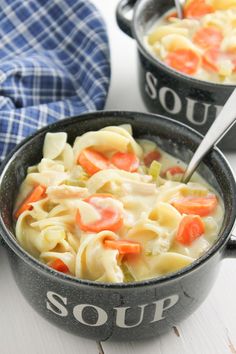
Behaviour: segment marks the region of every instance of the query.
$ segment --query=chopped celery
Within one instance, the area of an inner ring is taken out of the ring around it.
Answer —
[[[124,282],[126,283],[130,282],[134,282],[135,280],[131,274],[126,264],[122,263],[121,268],[122,271],[124,275]]]
[[[80,179],[68,179],[70,180],[66,180],[65,183],[66,185],[80,187],[86,187],[86,182]]]
[[[87,183],[88,178],[86,178],[83,176],[82,176],[78,179],[69,179],[65,181],[65,184],[68,185],[72,186],[85,187],[86,185],[86,181]]]
[[[161,168],[161,164],[157,161],[153,161],[150,166],[148,172],[148,174],[152,176],[154,181],[157,181],[160,175]]]
[[[66,180],[65,183],[66,185],[73,186],[79,186],[79,181],[75,179],[69,179],[71,180]]]

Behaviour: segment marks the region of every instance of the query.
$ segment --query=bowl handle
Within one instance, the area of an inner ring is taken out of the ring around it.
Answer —
[[[118,25],[122,31],[126,33],[129,36],[133,38],[132,31],[132,19],[129,19],[127,15],[129,13],[128,12],[132,11],[137,0],[121,0],[118,4],[116,11],[116,18]]]
[[[224,257],[231,258],[235,258],[236,256],[236,235],[232,234],[228,242],[224,252]]]

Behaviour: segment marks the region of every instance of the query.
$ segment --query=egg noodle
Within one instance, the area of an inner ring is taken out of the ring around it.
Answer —
[[[190,183],[184,184],[180,182],[184,169],[184,164],[160,149],[154,142],[147,140],[135,140],[132,135],[132,127],[128,125],[106,127],[98,131],[90,131],[76,138],[73,147],[67,143],[67,134],[63,132],[46,134],[43,149],[43,157],[37,165],[28,168],[27,174],[22,184],[16,201],[14,215],[16,222],[16,237],[21,246],[32,255],[54,269],[82,279],[114,283],[136,281],[157,277],[176,271],[190,264],[210,248],[217,238],[223,219],[224,209],[220,196],[196,173]]]

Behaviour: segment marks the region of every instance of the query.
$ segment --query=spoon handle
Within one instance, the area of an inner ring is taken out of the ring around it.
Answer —
[[[183,8],[181,2],[180,4],[180,0],[174,0],[177,13],[177,15],[179,19],[183,19]]]
[[[236,88],[233,92],[224,106],[205,136],[193,156],[184,174],[182,181],[187,184],[193,173],[198,166],[202,159],[217,142],[220,141],[227,132],[235,122],[236,118]]]

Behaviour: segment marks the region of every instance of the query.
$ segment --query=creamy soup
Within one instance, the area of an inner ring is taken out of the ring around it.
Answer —
[[[14,217],[16,221],[16,237],[21,246],[32,255],[53,269],[83,279],[114,283],[136,281],[157,277],[176,271],[190,264],[210,248],[216,239],[222,224],[224,210],[222,202],[215,190],[196,173],[188,184],[180,183],[185,167],[183,163],[160,149],[154,142],[147,140],[135,140],[132,135],[132,128],[129,124],[120,126],[109,126],[98,131],[88,132],[76,138],[73,147],[67,143],[67,133],[46,133],[43,149],[43,157],[37,165],[28,168],[27,174],[20,188],[14,211]]]
[[[183,73],[198,79],[217,83],[232,84],[236,84],[236,0],[187,0],[184,9],[184,20],[176,19],[176,14],[171,10],[155,23],[148,32],[145,38],[146,46],[153,56],[172,68]]]

